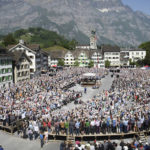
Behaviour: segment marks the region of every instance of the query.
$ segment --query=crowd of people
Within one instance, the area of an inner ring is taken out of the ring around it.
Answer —
[[[139,141],[135,139],[136,140],[126,142],[125,143],[122,139],[121,142],[117,142],[113,141],[113,142],[109,140],[105,140],[102,142],[97,142],[97,141],[85,143],[81,143],[78,141],[76,141],[76,144],[74,149],[73,150],[150,150],[150,144],[146,142],[145,144],[142,144],[141,141]],[[68,143],[68,146],[65,142],[60,145],[60,150],[66,150],[64,149],[68,150],[71,150],[70,145],[72,144]],[[69,147],[69,149],[67,148]]]
[[[115,77],[112,85],[109,90],[98,93],[93,98],[88,100],[80,105],[75,109],[65,110],[60,108],[64,105],[82,96],[82,91],[77,91],[64,88],[70,84],[79,82],[82,74],[86,72],[94,72],[98,78],[105,75],[106,70],[102,69],[74,68],[68,68],[62,71],[58,71],[55,76],[44,75],[27,81],[21,82],[15,85],[10,85],[9,89],[7,87],[0,89],[0,121],[5,125],[11,125],[14,120],[17,127],[18,134],[21,134],[23,138],[37,139],[39,135],[44,135],[43,138],[46,142],[48,139],[48,134],[54,134],[58,135],[63,134],[69,135],[92,134],[120,133],[137,132],[150,129],[150,107],[149,103],[150,99],[150,70],[130,69],[121,69],[119,76]]]
[[[73,101],[79,98],[83,92],[66,89],[66,87],[73,83],[76,84],[80,78],[80,75],[88,71],[90,71],[97,74],[98,77],[104,74],[104,70],[91,69],[85,68],[67,68],[62,71],[58,71],[55,76],[44,75],[35,78],[28,81],[24,81],[20,82],[15,85],[13,84],[8,87],[4,87],[0,89],[0,100],[1,98],[0,105],[0,123],[4,125],[4,126],[17,125],[18,135],[21,131],[23,137],[27,137],[30,139],[35,139],[39,136],[40,132],[47,132],[51,133],[54,125],[57,130],[56,124],[58,123],[55,119],[54,112],[59,109],[64,105]]]
[[[64,111],[58,110],[52,113],[53,118],[51,123],[52,123],[54,128],[53,130],[57,135],[61,133],[72,134],[70,135],[77,134],[75,135],[84,134],[91,134],[122,133],[122,132],[127,133],[131,131],[136,132],[144,130],[149,130],[150,126],[150,107],[149,103],[150,99],[150,91],[149,87],[150,83],[149,76],[150,78],[150,72],[141,70],[130,70],[124,69],[120,74],[120,78],[115,78],[111,87],[109,91],[104,91],[98,94],[88,101],[81,106],[73,110],[68,111]]]

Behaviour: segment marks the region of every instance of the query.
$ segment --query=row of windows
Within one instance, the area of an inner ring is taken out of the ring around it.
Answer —
[[[20,72],[16,75],[19,77],[28,76],[29,74],[29,72],[27,71],[25,72]]]
[[[11,65],[12,63],[12,61],[8,59],[3,59],[1,60],[0,61],[0,65],[4,66],[7,65]]]
[[[67,64],[75,64],[72,62],[70,63],[66,62],[64,63]]]
[[[66,55],[66,57],[73,57],[72,54],[68,55],[70,54]]]
[[[132,52],[132,55],[140,55],[140,52]],[[145,53],[141,52],[141,56],[142,55]]]
[[[12,80],[12,76],[2,76],[4,77],[0,77],[0,84],[2,82],[11,81]]]
[[[0,74],[11,73],[12,72],[12,68],[2,68],[4,69],[0,69]]]
[[[117,52],[105,52],[106,55],[119,55],[119,53]]]
[[[96,60],[96,61],[101,59],[99,58],[92,58],[92,60]]]
[[[70,61],[68,60],[73,61],[74,61],[74,59],[65,59],[65,61]]]
[[[105,59],[119,59],[119,57],[105,57]]]
[[[29,67],[29,65],[25,64],[27,65],[24,65],[18,66],[19,71],[21,69],[28,69]]]

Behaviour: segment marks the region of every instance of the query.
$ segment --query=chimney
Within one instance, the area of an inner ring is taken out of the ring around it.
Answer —
[[[20,39],[19,42],[19,43],[24,45],[24,43],[25,45],[24,40]]]

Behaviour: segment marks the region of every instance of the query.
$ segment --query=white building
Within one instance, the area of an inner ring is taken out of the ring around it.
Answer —
[[[9,86],[9,84],[13,83],[13,79],[12,66],[12,58],[11,56],[6,49],[0,47],[0,87],[7,86]]]
[[[21,51],[25,52],[28,57],[29,57],[31,61],[30,66],[30,73],[32,76],[36,74],[39,74],[41,71],[41,59],[40,46],[36,44],[26,45],[21,39],[20,42],[16,45],[12,45],[8,46],[9,51],[12,52],[17,51]]]
[[[138,48],[136,49],[130,49],[129,52],[129,59],[133,62],[135,62],[140,59],[141,60],[143,60],[146,56],[146,51],[142,49]]]
[[[75,62],[75,59],[73,55],[69,50],[65,55],[64,60],[65,66],[73,66]]]
[[[94,67],[100,68],[104,68],[105,67],[105,63],[103,59],[102,53],[98,51],[95,51],[91,53],[91,59],[94,63]]]
[[[120,65],[120,48],[116,46],[104,45],[102,48],[103,53],[104,57],[104,61],[108,60],[110,62],[110,66],[115,67],[121,66]]]

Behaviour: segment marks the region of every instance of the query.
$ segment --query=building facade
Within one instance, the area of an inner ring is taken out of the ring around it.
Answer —
[[[20,81],[29,80],[30,78],[30,63],[32,63],[30,59],[26,54],[25,52],[19,51],[15,51],[12,53],[13,57],[13,79],[15,84]]]
[[[94,63],[94,67],[99,68],[104,68],[105,67],[105,63],[101,52],[97,51],[94,51],[91,55],[91,59]]]
[[[138,48],[136,49],[130,49],[129,52],[129,59],[133,62],[135,62],[140,59],[141,60],[143,60],[146,56],[146,51],[142,49]]]
[[[41,71],[44,65],[44,68],[48,68],[48,58],[47,54],[44,53],[46,52],[42,52],[42,51],[39,44],[31,44],[29,45],[27,44],[22,40],[21,39],[17,45],[8,46],[8,48],[10,52],[19,51],[25,52],[28,57],[29,57],[31,61],[30,66],[30,75],[32,76],[36,75],[40,75],[41,73]]]
[[[66,67],[67,66],[74,66],[75,60],[74,56],[73,55],[69,50],[65,55],[64,62]]]
[[[9,86],[12,82],[13,84],[13,75],[12,70],[13,72],[12,67],[12,58],[10,54],[6,49],[0,47],[0,87],[2,87]]]
[[[120,65],[120,48],[116,46],[114,46],[106,45],[102,47],[103,54],[104,58],[104,61],[108,61],[107,60],[110,62],[110,66],[115,67],[119,67]]]

